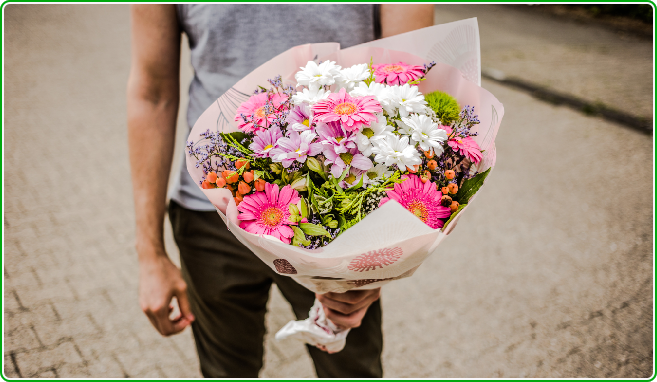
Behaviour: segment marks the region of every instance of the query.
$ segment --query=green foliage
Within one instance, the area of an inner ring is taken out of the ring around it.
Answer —
[[[446,93],[437,91],[425,95],[425,99],[429,106],[436,114],[436,115],[440,120],[443,125],[448,125],[457,120],[460,112],[460,108],[455,98]]]
[[[305,234],[313,236],[326,236],[330,238],[331,237],[329,233],[326,229],[321,226],[315,224],[309,223],[299,223],[299,227]]]
[[[294,236],[292,240],[292,245],[297,246],[304,245],[308,245],[311,243],[310,242],[306,237],[304,233],[300,228],[295,226],[291,226],[294,232]]]
[[[465,180],[454,197],[453,199],[457,201],[460,205],[467,204],[472,197],[479,189],[483,184],[485,179],[490,172],[491,168],[482,173],[477,174],[477,175],[470,179]]]
[[[442,229],[444,231],[451,222],[458,214],[461,210],[467,206],[467,204],[461,204],[455,212],[451,214],[450,218],[448,220],[444,225]]]

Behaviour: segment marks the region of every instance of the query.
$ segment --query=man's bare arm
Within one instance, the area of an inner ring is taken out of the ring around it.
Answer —
[[[381,4],[381,18],[382,36],[383,38],[434,25],[434,4]]]
[[[163,229],[167,183],[172,161],[179,97],[180,34],[174,5],[132,5],[132,59],[127,94],[128,128],[129,147],[136,220],[136,245],[140,266],[140,305],[153,324],[162,335],[178,333],[193,321],[193,316],[190,312],[186,293],[186,287],[179,270],[169,259],[164,248]],[[171,300],[175,296],[180,306],[181,315],[170,321],[169,317]]]

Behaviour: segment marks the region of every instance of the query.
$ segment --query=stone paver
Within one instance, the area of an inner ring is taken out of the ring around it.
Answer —
[[[653,370],[653,275],[652,138],[608,122],[536,101],[530,97],[486,81],[482,84],[505,104],[506,114],[497,140],[498,164],[485,188],[453,234],[412,277],[385,286],[383,293],[385,346],[384,365],[386,377],[649,377]],[[4,232],[4,372],[6,377],[200,377],[191,331],[169,338],[160,337],[139,309],[137,298],[137,262],[133,245],[134,229],[125,126],[125,86],[129,65],[129,12],[125,5],[10,5],[5,9]],[[269,307],[264,377],[314,377],[314,370],[302,344],[273,341],[273,333],[292,317],[292,311],[274,287]],[[486,29],[491,24],[480,14],[483,58],[490,57],[486,43],[494,44]],[[544,78],[557,78],[578,65],[560,68],[552,61]],[[165,224],[169,254],[177,258],[169,226]],[[513,20],[513,11],[495,7],[498,17]],[[627,50],[621,54],[643,60],[645,52]],[[186,84],[192,72],[185,63],[181,77]],[[643,111],[653,102],[638,98]],[[641,88],[625,81],[623,91]],[[178,136],[184,140],[185,130],[182,124]],[[499,47],[512,53],[516,47]],[[186,49],[182,61],[189,62]]]

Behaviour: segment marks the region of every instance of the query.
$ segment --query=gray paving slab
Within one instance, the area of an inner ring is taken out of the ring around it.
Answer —
[[[484,80],[483,85],[505,104],[506,113],[497,141],[498,163],[486,186],[453,233],[412,277],[387,285],[383,292],[385,349],[383,358],[386,377],[648,377],[653,371],[653,138],[609,122],[538,101],[526,95]],[[137,301],[137,263],[134,248],[134,221],[126,143],[125,86],[129,65],[129,11],[125,5],[8,5],[5,9],[4,233],[4,374],[9,377],[200,377],[191,331],[169,338],[161,338],[140,311]],[[437,6],[437,22],[477,14],[480,23],[484,64],[495,62],[499,70],[524,69],[559,89],[564,76],[590,94],[605,93],[586,73],[623,59],[640,70],[645,63],[645,44],[633,43],[604,52],[572,48],[567,40],[521,28],[573,31],[570,35],[591,35],[587,28],[556,20],[527,22],[514,8],[474,6]],[[266,355],[261,377],[315,377],[311,362],[301,343],[274,341],[273,333],[292,317],[291,309],[276,289],[272,290],[267,319]],[[645,86],[628,77],[607,77],[606,83],[619,94],[644,94]],[[534,46],[540,37],[549,49],[570,59],[545,62]],[[167,248],[176,262],[177,254],[169,226],[165,225]],[[187,84],[192,70],[185,64],[180,78]],[[622,102],[645,102],[644,96],[627,97]],[[184,140],[184,124],[180,118],[179,139]],[[188,51],[183,50],[183,62],[188,62]]]

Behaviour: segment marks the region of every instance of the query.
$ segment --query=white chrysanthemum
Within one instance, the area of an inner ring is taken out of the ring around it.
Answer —
[[[310,89],[304,88],[301,92],[297,92],[296,94],[292,96],[292,101],[294,105],[300,105],[304,103],[311,106],[322,99],[326,99],[331,92],[332,91],[327,91],[322,88],[316,88]]]
[[[357,64],[347,68],[340,70],[340,78],[335,80],[338,88],[337,91],[341,88],[345,88],[347,92],[353,90],[356,84],[368,78],[370,75],[369,69],[367,64]]]
[[[354,97],[371,96],[375,96],[385,111],[390,115],[396,115],[396,109],[393,105],[392,100],[392,94],[389,90],[390,86],[384,84],[373,82],[368,85],[363,82],[359,82],[349,94]]]
[[[362,130],[357,133],[356,141],[359,149],[364,156],[369,156],[373,153],[372,148],[373,142],[380,139],[384,139],[387,135],[391,135],[394,130],[394,127],[387,124],[387,121],[383,114],[377,114],[378,121],[370,124],[370,126],[364,126]]]
[[[396,85],[389,88],[392,95],[392,105],[399,109],[399,113],[401,117],[407,117],[411,113],[426,114],[426,102],[423,95],[418,90],[417,86],[412,86],[408,84],[401,85],[403,86]]]
[[[311,88],[317,88],[321,86],[329,86],[335,83],[336,79],[340,78],[340,72],[341,66],[337,65],[334,61],[325,61],[318,65],[313,61],[309,61],[305,67],[301,67],[301,71],[297,72],[295,75],[298,85],[302,85]]]
[[[407,118],[402,118],[403,123],[411,129],[411,143],[416,142],[425,151],[429,151],[433,149],[434,153],[441,154],[443,150],[441,143],[445,141],[448,138],[445,130],[439,129],[437,123],[433,122],[433,120],[425,115],[412,114]]]
[[[389,171],[389,167],[384,164],[379,164],[366,171],[366,176],[364,179],[364,184],[377,184],[381,182],[386,178],[392,177],[393,171]]]
[[[419,152],[416,150],[415,146],[409,144],[409,138],[406,136],[398,137],[394,135],[388,135],[384,139],[375,141],[374,144],[373,151],[376,155],[374,161],[378,163],[382,163],[388,166],[395,164],[403,171],[408,167],[412,168],[414,166],[422,163]]]

